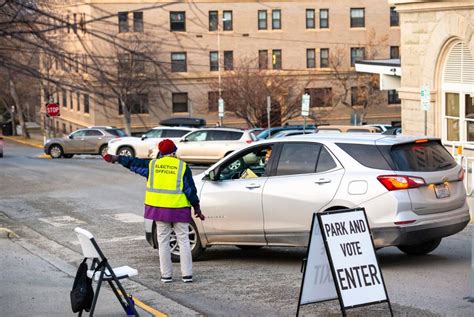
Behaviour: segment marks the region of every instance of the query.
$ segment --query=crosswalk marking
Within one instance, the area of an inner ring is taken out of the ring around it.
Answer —
[[[145,240],[145,238],[144,233],[143,235],[137,236],[127,236],[119,237],[108,239],[98,239],[97,243],[99,244],[106,243],[112,243],[130,241],[134,241]],[[69,242],[74,245],[79,245],[80,243],[79,241],[76,240]]]
[[[119,214],[114,214],[110,216],[113,218],[121,222],[128,223],[142,223],[144,220],[143,216],[141,216],[131,213],[117,213]]]
[[[54,217],[39,218],[37,219],[41,221],[49,224],[55,227],[59,227],[68,225],[72,225],[85,224],[85,222],[81,220],[68,216],[58,216]]]

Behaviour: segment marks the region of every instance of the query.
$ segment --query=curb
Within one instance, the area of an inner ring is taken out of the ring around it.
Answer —
[[[32,143],[33,142],[28,141],[28,139],[19,139],[15,137],[7,136],[3,136],[3,139],[8,140],[25,145],[26,145],[37,148],[42,149],[44,148],[44,146]]]

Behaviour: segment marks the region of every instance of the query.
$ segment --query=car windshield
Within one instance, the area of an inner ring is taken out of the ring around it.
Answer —
[[[120,137],[125,137],[128,135],[121,129],[106,129],[107,132],[115,136]]]

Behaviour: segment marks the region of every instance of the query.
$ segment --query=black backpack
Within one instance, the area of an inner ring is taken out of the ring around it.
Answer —
[[[87,276],[88,267],[86,262],[88,258],[85,258],[79,266],[74,281],[72,289],[70,293],[70,298],[71,302],[72,310],[75,313],[79,312],[83,310],[89,312],[90,308],[91,308],[94,296],[94,292],[92,286],[92,279]]]

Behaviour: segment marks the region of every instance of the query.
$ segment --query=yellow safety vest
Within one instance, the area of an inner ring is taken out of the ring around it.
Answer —
[[[184,185],[183,180],[186,167],[186,163],[174,157],[166,156],[159,159],[154,159],[149,162],[149,173],[145,198],[145,204],[149,206],[171,208],[176,208],[189,207],[190,203],[182,190]]]

